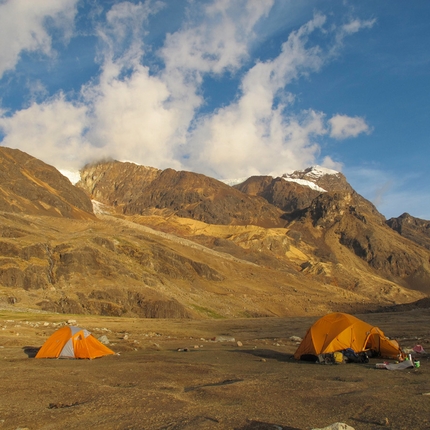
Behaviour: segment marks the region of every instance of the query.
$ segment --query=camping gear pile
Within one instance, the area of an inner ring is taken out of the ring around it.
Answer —
[[[365,363],[369,361],[369,357],[375,356],[395,359],[400,361],[404,359],[404,355],[397,341],[387,338],[379,328],[371,325],[351,315],[344,313],[331,313],[321,318],[310,327],[294,355],[294,358],[298,360],[314,361],[322,363],[360,362]]]

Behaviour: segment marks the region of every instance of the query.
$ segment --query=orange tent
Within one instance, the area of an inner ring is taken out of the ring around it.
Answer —
[[[65,326],[53,333],[46,341],[34,358],[86,358],[91,359],[115,353],[96,339],[91,333],[84,329],[77,327]]]
[[[331,313],[321,318],[310,327],[294,355],[294,359],[299,359],[305,355],[316,355],[340,351],[350,348],[357,353],[369,350],[375,351],[380,356],[390,358],[398,358],[402,357],[402,352],[397,341],[388,339],[380,329],[369,324],[351,315],[343,313]]]

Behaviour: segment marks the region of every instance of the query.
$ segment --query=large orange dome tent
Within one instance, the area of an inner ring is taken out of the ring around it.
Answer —
[[[115,353],[99,341],[88,331],[79,327],[69,326],[64,326],[52,334],[46,341],[35,356],[35,358],[73,358],[92,359]]]
[[[370,350],[375,351],[380,357],[394,358],[398,358],[402,357],[402,352],[397,341],[388,339],[380,329],[369,324],[351,315],[344,313],[331,313],[321,318],[312,325],[307,332],[303,340],[294,354],[294,358],[299,360],[302,356],[322,354],[345,350],[350,348],[357,353]]]

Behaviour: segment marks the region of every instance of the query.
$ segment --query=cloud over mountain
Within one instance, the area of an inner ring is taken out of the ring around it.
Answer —
[[[146,44],[146,35],[151,22],[163,8],[161,4],[149,2],[135,4],[124,2],[115,4],[95,21],[93,31],[97,41],[100,73],[81,85],[78,98],[60,91],[40,102],[34,102],[0,119],[4,145],[30,151],[35,155],[60,168],[79,168],[86,162],[105,157],[128,160],[164,168],[169,167],[198,170],[219,177],[247,175],[255,173],[280,172],[313,164],[320,150],[316,137],[327,134],[328,126],[323,113],[309,109],[298,111],[291,109],[295,97],[288,92],[288,85],[300,76],[320,70],[347,32],[327,22],[327,17],[318,13],[309,21],[292,31],[276,56],[267,60],[251,59],[251,52],[258,36],[256,26],[266,19],[273,5],[273,1],[228,3],[217,1],[195,5],[173,33],[167,33],[159,48]],[[13,68],[24,50],[38,51],[46,55],[52,50],[52,41],[44,22],[49,17],[55,25],[65,22],[62,38],[69,34],[76,10],[76,2],[69,1],[55,7],[49,2],[44,2],[45,8],[32,15],[25,27],[24,34],[33,34],[33,39],[21,42],[3,63],[3,70]],[[207,77],[220,77],[233,75],[237,80],[236,96],[227,104],[208,112],[201,111],[208,103],[202,91]],[[367,129],[363,119],[354,119],[344,116],[349,132],[355,135]],[[336,37],[324,47],[310,39],[330,32]],[[336,138],[338,129],[331,123]],[[361,120],[361,127],[351,125]],[[12,7],[8,1],[2,8]]]
[[[429,43],[415,35],[422,34],[430,7],[421,2],[414,10],[396,4],[388,11],[378,4],[354,5],[339,0],[291,2],[279,0],[238,0],[230,3],[223,0],[181,1],[139,0],[103,2],[99,0],[39,0],[36,5],[20,0],[4,0],[0,5],[0,145],[24,150],[62,170],[77,170],[88,162],[109,158],[131,161],[143,165],[197,171],[220,179],[262,174],[281,174],[316,164],[344,172],[368,199],[379,195],[387,181],[364,188],[376,176],[392,178],[379,207],[388,216],[399,215],[402,206],[401,195],[414,195],[411,212],[422,218],[428,217],[429,205],[420,204],[429,194],[428,184],[417,194],[416,181],[423,183],[426,177],[428,122],[422,112],[427,112],[425,93]],[[355,179],[352,173],[361,171],[366,176]]]

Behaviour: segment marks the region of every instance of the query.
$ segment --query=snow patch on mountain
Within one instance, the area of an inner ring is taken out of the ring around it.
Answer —
[[[316,184],[310,181],[302,179],[299,179],[284,177],[281,179],[283,179],[288,182],[294,182],[299,184],[303,186],[306,186],[310,188],[319,192],[327,192],[326,190],[320,187]]]
[[[330,169],[326,168],[317,165],[301,170],[293,171],[292,173],[284,174],[283,177],[290,178],[298,178],[303,179],[305,178],[309,180],[314,181],[319,179],[324,176],[329,175],[338,175],[340,172]]]
[[[282,175],[282,178],[287,181],[295,182],[301,185],[310,187],[310,188],[320,192],[328,192],[314,182],[316,182],[323,177],[327,175],[338,175],[340,172],[330,169],[317,165],[316,165],[303,170],[297,171],[287,174]]]
[[[338,175],[340,172],[330,169],[317,165],[316,165],[303,170],[292,171],[294,172],[286,174],[281,175],[283,180],[291,182],[295,182],[303,186],[306,186],[310,188],[319,192],[326,192],[328,191],[314,183],[319,179],[326,175]],[[247,177],[243,178],[231,179],[220,179],[220,181],[230,186],[237,185],[244,182],[249,178]]]
[[[96,214],[110,214],[111,210],[109,206],[102,203],[98,201],[92,199],[93,211]]]

